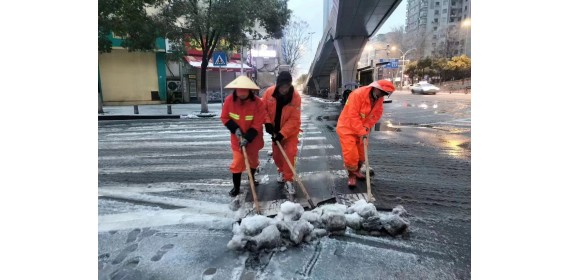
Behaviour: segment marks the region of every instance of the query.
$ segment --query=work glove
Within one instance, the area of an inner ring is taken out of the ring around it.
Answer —
[[[240,147],[244,147],[249,143],[247,139],[243,138],[241,138],[240,143]]]
[[[268,134],[273,135],[274,133],[274,126],[270,123],[266,123],[265,126],[265,130]]]
[[[272,137],[272,141],[274,142],[279,141],[280,143],[283,139],[284,137],[281,133],[277,132],[279,133],[276,133],[274,137]]]
[[[365,131],[366,129],[366,134],[362,135],[361,137],[361,141],[364,141],[364,139],[367,139],[369,134],[369,129],[368,127],[364,127]]]
[[[249,128],[245,134],[244,133],[243,138],[247,140],[250,144],[257,135],[259,133],[253,128]]]
[[[243,136],[242,131],[241,132],[240,128],[236,128],[235,132],[234,134],[239,138]]]
[[[228,122],[226,122],[225,126],[229,129],[231,133],[235,133],[236,129],[240,128],[239,127],[238,124],[234,121],[230,119]]]

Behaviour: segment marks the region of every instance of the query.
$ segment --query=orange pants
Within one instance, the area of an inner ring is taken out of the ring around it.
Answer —
[[[344,134],[339,136],[339,138],[342,150],[344,163],[345,167],[350,171],[357,171],[359,162],[365,162],[364,143],[358,135],[352,134]]]
[[[283,173],[284,181],[293,181],[293,171],[289,167],[282,153],[276,143],[272,143],[272,147],[273,153],[272,151],[273,158],[277,167],[278,171]],[[299,141],[297,137],[291,137],[286,139],[283,139],[280,143],[284,150],[287,157],[295,169],[296,161],[296,157],[298,150],[297,145]]]
[[[233,160],[229,168],[232,173],[240,173],[246,170],[245,159],[241,150],[240,151],[236,151],[232,150],[233,154]],[[246,146],[246,151],[250,168],[257,168],[259,165],[259,150],[257,149],[248,149]]]

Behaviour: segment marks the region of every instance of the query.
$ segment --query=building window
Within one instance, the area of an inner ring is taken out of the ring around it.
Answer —
[[[436,42],[432,43],[432,47],[436,48],[434,47],[436,47],[436,43],[434,43]]]
[[[448,4],[448,0],[444,0],[443,3],[443,5],[447,5]]]
[[[432,39],[436,40],[434,39],[437,39],[437,35],[434,34],[432,38]]]
[[[434,21],[436,23],[438,23],[438,18],[435,18]]]
[[[433,29],[433,31],[437,31],[437,27],[436,25]]]
[[[440,2],[435,2],[436,7],[439,7],[440,6]]]
[[[454,22],[454,18],[450,18],[449,22]]]
[[[434,15],[439,15],[439,10],[435,10]]]
[[[442,13],[445,14],[447,13],[447,9],[443,9]]]

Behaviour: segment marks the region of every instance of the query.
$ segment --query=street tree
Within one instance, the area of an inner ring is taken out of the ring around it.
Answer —
[[[299,19],[294,19],[294,20],[289,22],[289,23],[284,30],[284,35],[281,41],[281,54],[282,64],[289,65],[291,70],[292,74],[294,74],[295,68],[298,62],[307,52],[308,44],[310,37],[308,33],[309,26],[307,22]]]
[[[432,61],[432,68],[433,68],[440,83],[446,79],[447,77],[447,73],[446,68],[448,59],[444,58],[433,58]]]
[[[452,75],[457,79],[462,79],[463,82],[466,77],[470,77],[471,69],[471,62],[470,58],[465,55],[460,55],[462,56],[458,56],[452,57],[452,58],[447,64],[447,69],[451,71]]]
[[[283,30],[289,20],[291,12],[287,7],[287,0],[168,0],[157,5],[160,11],[157,17],[162,29],[163,36],[175,42],[178,49],[195,48],[202,51],[200,88],[201,98],[201,113],[208,113],[206,83],[206,72],[208,63],[215,50],[229,51],[248,44],[248,38],[258,39],[262,37],[254,28],[256,23],[266,30],[267,37],[278,38],[283,37]]]
[[[304,74],[302,74],[296,81],[296,83],[297,85],[301,85],[305,84],[306,81],[308,77],[308,74],[306,73]]]
[[[112,42],[110,36],[112,33],[123,39],[121,46],[131,51],[150,51],[156,49],[155,43],[156,39],[159,35],[159,30],[155,23],[151,12],[152,6],[156,4],[158,0],[98,0],[98,49],[100,53],[112,52]]]
[[[419,60],[417,64],[417,73],[420,77],[420,79],[424,79],[426,75],[427,76],[430,77],[436,75],[436,72],[433,67],[433,62],[432,58],[428,56]]]
[[[418,62],[416,61],[411,61],[413,62],[408,63],[405,70],[405,74],[409,76],[411,78],[411,82],[414,83],[414,78],[418,75],[417,70],[418,69],[417,66]]]

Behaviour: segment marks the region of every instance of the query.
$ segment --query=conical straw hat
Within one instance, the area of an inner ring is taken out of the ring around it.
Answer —
[[[239,76],[227,85],[224,87],[227,89],[250,89],[259,90],[260,88],[250,79],[246,76]]]

